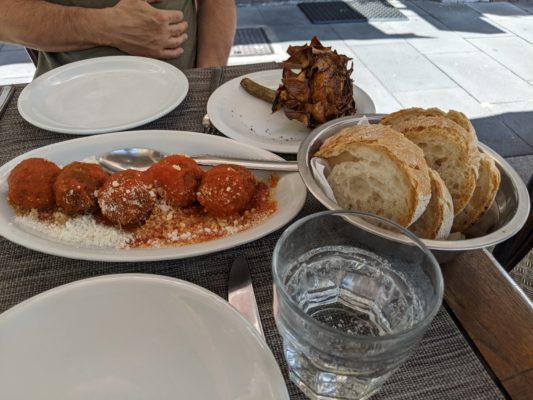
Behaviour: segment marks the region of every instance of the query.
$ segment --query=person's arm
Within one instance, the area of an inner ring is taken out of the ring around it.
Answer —
[[[224,66],[227,62],[233,41],[236,27],[236,8],[234,0],[198,0],[198,18],[197,67],[207,67]]]
[[[185,33],[187,26],[181,11],[156,9],[149,4],[159,0],[122,0],[113,7],[96,9],[58,5],[42,0],[0,0],[0,42],[12,43],[39,50],[55,52],[79,50],[103,45],[115,47],[129,54],[157,58],[175,58],[184,51],[179,47],[188,38]]]

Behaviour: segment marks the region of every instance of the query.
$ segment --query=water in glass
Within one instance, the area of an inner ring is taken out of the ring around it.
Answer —
[[[442,298],[442,278],[438,265],[428,250],[410,233],[381,219],[365,216],[365,221],[372,221],[374,225],[401,232],[402,236],[392,240],[354,222],[361,214],[340,211],[319,213],[295,223],[282,235],[274,251],[273,266],[275,289],[274,315],[278,329],[283,338],[284,353],[291,379],[309,398],[317,400],[346,399],[366,399],[376,392],[386,380],[408,357],[422,336],[430,321],[437,311]]]
[[[342,246],[329,246],[312,250],[304,254],[289,268],[290,272],[287,278],[287,288],[290,295],[306,314],[327,326],[347,334],[370,336],[381,336],[410,328],[419,316],[423,314],[420,303],[413,289],[400,272],[391,268],[390,262],[374,253],[356,247]],[[318,385],[318,389],[323,395],[328,393],[337,397],[352,396],[357,393],[366,393],[365,398],[375,391],[368,392],[369,387],[378,387],[392,372],[383,375],[380,367],[373,370],[362,364],[340,364],[335,356],[330,356],[326,353],[312,352],[289,340],[285,344],[285,354],[293,379],[303,382],[315,381]]]

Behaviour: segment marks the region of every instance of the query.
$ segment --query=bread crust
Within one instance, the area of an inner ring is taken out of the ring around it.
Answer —
[[[411,192],[405,194],[409,199],[409,215],[403,216],[398,222],[404,226],[409,226],[423,213],[429,201],[431,194],[431,184],[427,164],[422,150],[403,135],[389,127],[381,125],[356,125],[344,129],[326,140],[314,156],[328,159],[332,168],[337,163],[344,161],[346,153],[355,152],[358,147],[366,147],[385,155],[396,164],[399,172],[403,174]]]
[[[465,136],[471,153],[471,161],[475,169],[476,178],[477,180],[480,158],[478,147],[478,142],[475,129],[470,121],[464,113],[454,110],[450,110],[446,113],[442,110],[438,108],[430,108],[426,109],[415,107],[401,110],[383,117],[380,121],[381,124],[388,125],[394,128],[399,124],[412,120],[419,117],[444,117],[454,122],[463,128],[465,132]]]
[[[444,181],[452,196],[455,214],[460,213],[467,204],[474,192],[477,178],[477,171],[474,159],[477,155],[472,152],[472,147],[466,132],[460,125],[445,117],[431,117],[419,116],[393,126],[394,128],[405,135],[411,141],[424,148],[425,157],[429,167],[435,169]],[[428,143],[441,148],[445,154],[436,154],[429,148]],[[446,171],[453,162],[456,166],[453,172]]]
[[[446,239],[451,231],[454,218],[453,203],[452,198],[444,182],[438,173],[434,169],[429,169],[429,173],[431,180],[431,186],[432,190],[431,199],[425,211],[422,215],[409,229],[419,237],[424,239],[439,240]]]
[[[479,150],[477,137],[475,129],[471,122],[464,113],[454,110],[449,110],[446,117],[459,125],[464,129],[467,134],[468,143],[472,158],[472,162],[475,168],[476,174],[476,179],[478,178],[479,172],[481,154]]]
[[[455,217],[452,229],[455,232],[463,232],[471,227],[480,221],[492,204],[494,200],[499,187],[501,178],[500,173],[491,156],[481,152],[481,158],[479,174],[474,193],[470,201],[460,214]]]
[[[425,109],[417,107],[403,109],[385,116],[379,122],[384,125],[394,126],[402,122],[404,122],[416,117],[425,116],[439,116],[443,117],[446,116],[446,113],[438,108],[433,108]]]

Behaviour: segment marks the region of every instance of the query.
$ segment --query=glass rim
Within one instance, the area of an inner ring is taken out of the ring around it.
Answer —
[[[434,256],[427,246],[414,234],[395,222],[374,214],[361,211],[341,210],[327,210],[308,215],[292,223],[282,234],[277,241],[273,251],[272,262],[272,271],[274,284],[279,288],[282,296],[287,300],[287,304],[299,315],[313,325],[325,330],[334,335],[340,336],[344,338],[366,342],[383,342],[400,338],[414,335],[427,327],[436,315],[441,307],[444,293],[444,283],[441,269],[439,264]],[[437,300],[427,314],[419,321],[409,328],[398,332],[381,336],[371,336],[346,333],[329,326],[311,317],[302,310],[287,293],[285,285],[281,281],[277,272],[278,256],[281,245],[287,238],[294,231],[302,225],[310,220],[326,216],[336,215],[337,214],[347,214],[356,216],[367,217],[375,219],[391,225],[396,228],[403,234],[415,242],[428,258],[437,276],[435,289]]]

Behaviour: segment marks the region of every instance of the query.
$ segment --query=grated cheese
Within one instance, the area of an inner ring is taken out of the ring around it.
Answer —
[[[86,215],[67,219],[64,224],[44,221],[40,221],[30,214],[26,215],[20,215],[15,217],[15,222],[24,226],[45,234],[52,238],[85,246],[120,248],[126,248],[128,244],[132,239],[133,235],[115,228],[97,223],[94,217],[90,215]]]

